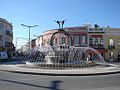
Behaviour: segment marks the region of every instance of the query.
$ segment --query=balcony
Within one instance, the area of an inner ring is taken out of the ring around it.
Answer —
[[[95,49],[105,49],[103,45],[101,44],[96,45],[90,44],[90,48],[91,47]]]
[[[73,46],[78,47],[85,47],[89,45],[87,44],[73,44]]]
[[[87,47],[89,45],[87,44],[80,44],[80,47]]]
[[[89,27],[88,32],[97,32],[104,33],[105,32],[104,28],[90,28]]]

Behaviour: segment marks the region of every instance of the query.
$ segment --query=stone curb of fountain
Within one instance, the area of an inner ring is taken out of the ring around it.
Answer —
[[[117,68],[108,68],[102,69],[98,68],[94,71],[93,69],[92,72],[85,72],[90,70],[88,69],[82,69],[81,71],[79,70],[70,70],[66,71],[65,69],[65,71],[61,70],[63,71],[59,70],[54,70],[49,72],[49,70],[45,70],[45,71],[41,69],[39,72],[35,72],[38,71],[38,68],[37,70],[35,69],[34,69],[27,71],[28,69],[23,68],[13,65],[1,65],[0,67],[0,71],[3,72],[10,72],[15,73],[26,74],[39,75],[54,76],[93,76],[104,75],[115,74],[120,73],[120,68],[115,67]],[[69,72],[67,71],[71,71],[71,73]],[[98,70],[98,72],[95,71]],[[36,70],[36,71],[32,71],[35,70]],[[81,72],[82,71],[84,72]]]

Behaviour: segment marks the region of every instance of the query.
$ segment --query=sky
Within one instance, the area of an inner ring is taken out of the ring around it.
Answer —
[[[55,20],[59,20],[61,21],[67,19],[67,20],[64,25],[64,27],[69,27],[80,26],[87,23],[92,25],[97,24],[101,26],[102,27],[110,26],[111,27],[120,28],[120,0],[0,0],[0,18],[3,18],[12,23],[13,27],[13,37],[14,37],[13,41],[14,45],[16,42],[16,38],[22,37],[23,38],[28,38],[28,28],[26,27],[21,26],[21,24],[30,25],[38,25],[38,27],[31,28],[30,33],[31,31],[31,37],[32,39],[37,38],[33,35],[39,36],[37,35],[41,35],[44,31],[58,28],[58,26],[55,22]]]

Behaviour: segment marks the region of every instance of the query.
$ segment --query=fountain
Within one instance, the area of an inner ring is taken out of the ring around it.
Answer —
[[[52,34],[54,35],[51,36],[50,42],[50,46],[46,47],[37,47],[26,52],[24,59],[24,60],[29,67],[32,67],[44,69],[74,69],[94,67],[97,65],[106,65],[106,63],[100,53],[96,50],[92,48],[88,47],[77,47],[73,46],[73,43],[72,38],[69,34],[69,33],[62,29],[60,29],[56,32]],[[59,44],[58,46],[53,44],[54,39],[56,34],[58,34],[61,33],[68,37],[69,43],[70,44]],[[59,24],[59,28],[60,26],[59,21],[56,22]]]
[[[98,51],[92,48],[88,47],[82,47],[66,46],[61,46],[58,48],[54,47],[49,47],[49,49],[44,47],[44,51],[43,48],[39,47],[28,52],[26,54],[24,58],[24,60],[26,63],[28,65],[32,67],[48,69],[73,69],[78,68],[95,67],[97,65],[106,65],[106,64],[103,58],[99,53]],[[54,50],[52,49],[54,48]]]

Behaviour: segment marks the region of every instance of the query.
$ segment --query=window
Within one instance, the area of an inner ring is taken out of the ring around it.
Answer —
[[[74,37],[74,42],[75,44],[79,44],[79,36],[77,35],[75,36]]]
[[[90,36],[89,39],[89,44],[93,46],[95,45],[98,46],[98,45],[103,46],[103,37],[94,37]]]
[[[94,45],[103,45],[103,38],[97,37],[98,38],[94,38]]]
[[[3,29],[4,27],[3,23],[0,23],[0,29]]]
[[[92,45],[93,45],[93,38],[91,37],[89,37],[89,44]]]
[[[103,45],[103,38],[100,38],[100,43],[99,44]]]
[[[113,39],[109,39],[109,45],[113,45],[114,41],[113,43]]]
[[[94,44],[97,45],[99,44],[99,39],[98,38],[94,38]]]
[[[61,43],[64,44],[66,43],[65,37],[62,37],[61,39]]]
[[[86,36],[80,36],[81,38],[80,37],[81,41],[81,44],[86,44]]]

